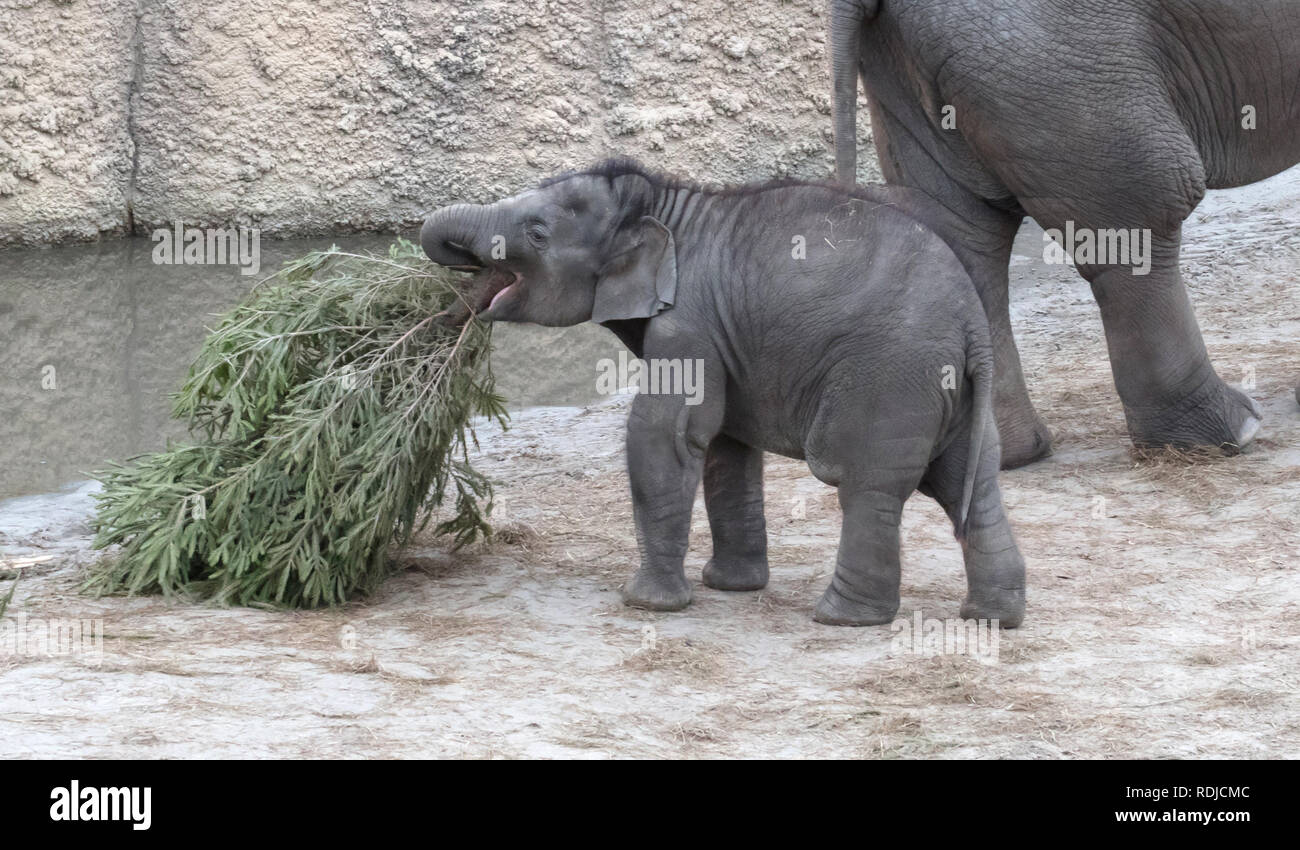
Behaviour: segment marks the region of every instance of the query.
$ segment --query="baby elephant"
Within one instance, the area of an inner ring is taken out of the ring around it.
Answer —
[[[1000,444],[991,409],[992,351],[985,315],[972,282],[949,247],[908,212],[923,202],[902,190],[785,182],[713,190],[649,172],[633,162],[618,160],[550,179],[538,188],[490,205],[456,205],[434,212],[422,226],[422,248],[439,265],[477,272],[466,298],[465,316],[563,327],[590,320],[609,327],[660,380],[635,396],[628,424],[627,451],[641,566],[622,590],[627,605],[656,610],[680,610],[693,595],[684,570],[693,501],[702,476],[713,546],[702,580],[714,589],[746,591],[764,588],[769,576],[763,506],[762,451],[804,459],[817,479],[837,487],[844,520],[834,575],[813,616],[820,622],[848,626],[892,622],[900,602],[899,526],[904,503],[916,489],[936,499],[950,516],[963,549],[969,589],[961,617],[998,619],[1004,628],[1020,624],[1024,609],[1024,566],[1004,513],[998,483]],[[688,370],[700,380],[689,392],[680,378]]]

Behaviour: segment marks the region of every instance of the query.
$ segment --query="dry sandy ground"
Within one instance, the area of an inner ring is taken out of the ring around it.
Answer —
[[[1004,475],[1004,491],[1029,569],[1029,609],[1024,628],[1001,634],[995,658],[927,654],[895,646],[891,628],[840,629],[814,624],[809,615],[832,569],[839,522],[833,494],[796,462],[772,457],[766,467],[772,581],[764,592],[727,594],[697,584],[708,550],[706,518],[698,505],[688,572],[697,580],[694,605],[679,614],[655,614],[623,608],[616,592],[633,567],[630,509],[622,459],[623,397],[586,409],[537,409],[518,416],[511,433],[484,432],[482,465],[501,481],[503,520],[498,541],[453,557],[436,542],[403,555],[408,567],[366,602],[316,614],[225,610],[154,599],[89,599],[76,594],[78,565],[85,562],[86,489],[0,505],[0,542],[22,575],[8,616],[103,619],[102,656],[0,656],[0,756],[173,757],[654,756],[1023,757],[1295,757],[1300,755],[1300,415],[1293,393],[1300,365],[1300,169],[1262,186],[1211,198],[1188,226],[1187,276],[1214,360],[1228,380],[1250,380],[1267,417],[1263,437],[1246,456],[1228,459],[1133,458],[1111,383],[1100,323],[1086,286],[1065,269],[1041,265],[1038,232],[1023,233],[1015,285],[1015,319],[1033,394],[1057,435],[1054,458]],[[960,556],[938,507],[918,495],[905,513],[902,617],[955,618],[965,589]]]

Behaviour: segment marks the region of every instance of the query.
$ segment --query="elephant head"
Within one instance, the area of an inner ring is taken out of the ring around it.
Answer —
[[[487,321],[527,322],[549,326],[569,326],[589,320],[597,322],[648,318],[672,305],[676,288],[676,249],[671,232],[648,212],[653,189],[646,177],[636,172],[592,171],[560,176],[544,183],[539,188],[487,205],[461,204],[442,208],[425,219],[420,240],[425,253],[438,264],[475,273],[461,309],[449,311],[448,321],[462,322],[472,313]]]

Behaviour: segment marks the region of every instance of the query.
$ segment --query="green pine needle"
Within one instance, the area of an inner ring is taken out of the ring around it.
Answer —
[[[8,607],[11,603],[18,583],[18,578],[16,572],[8,593],[3,600],[0,600],[0,619],[2,619],[7,611]]]
[[[93,548],[122,547],[93,567],[85,587],[92,592],[185,594],[230,604],[311,607],[336,605],[374,589],[390,570],[386,550],[424,527],[445,498],[454,498],[454,514],[435,528],[460,547],[490,533],[491,485],[469,464],[468,448],[476,443],[470,419],[481,414],[505,425],[504,401],[494,391],[489,365],[490,328],[473,320],[460,329],[447,328],[433,317],[458,299],[455,276],[429,263],[418,246],[400,239],[386,257],[352,254],[333,248],[304,256],[265,281],[207,337],[174,401],[173,411],[201,441],[115,464],[101,474]]]

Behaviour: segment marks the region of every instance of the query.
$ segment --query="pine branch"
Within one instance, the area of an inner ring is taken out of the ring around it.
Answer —
[[[337,604],[370,591],[388,574],[387,549],[422,528],[446,497],[454,498],[454,514],[436,527],[459,548],[487,534],[492,485],[468,463],[468,445],[477,442],[470,421],[480,415],[505,425],[506,413],[489,371],[490,331],[474,321],[455,331],[431,320],[459,297],[453,274],[428,263],[418,247],[402,239],[384,259],[331,249],[294,260],[261,284],[209,334],[173,402],[173,411],[201,441],[117,464],[100,474],[94,548],[121,547],[93,568],[86,585],[91,592],[184,594],[237,604],[306,607]]]

